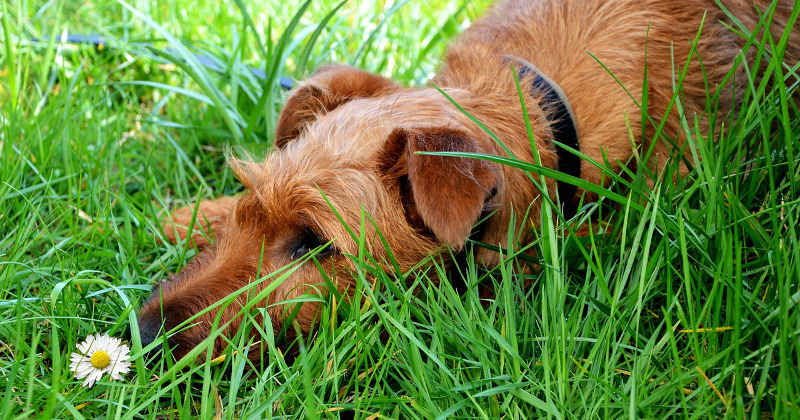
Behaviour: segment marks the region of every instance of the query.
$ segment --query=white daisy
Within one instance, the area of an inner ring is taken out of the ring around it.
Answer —
[[[107,372],[113,380],[123,380],[122,374],[129,372],[131,363],[128,359],[130,351],[128,345],[121,345],[121,339],[112,337],[107,334],[89,335],[83,343],[76,344],[79,353],[71,353],[70,370],[75,373],[76,379],[86,378],[82,385],[89,388]]]

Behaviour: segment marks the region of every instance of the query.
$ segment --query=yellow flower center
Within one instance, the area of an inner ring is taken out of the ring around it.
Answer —
[[[93,367],[100,369],[106,368],[110,363],[111,360],[109,355],[106,351],[98,350],[93,353],[90,361]]]

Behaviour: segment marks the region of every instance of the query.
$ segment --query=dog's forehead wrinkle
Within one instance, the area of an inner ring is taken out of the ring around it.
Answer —
[[[304,173],[326,168],[339,169],[350,167],[363,167],[364,163],[373,160],[375,155],[381,152],[391,132],[397,128],[447,127],[459,130],[468,119],[437,90],[432,88],[418,89],[405,89],[392,94],[375,98],[360,98],[354,99],[325,114],[320,115],[297,139],[269,156],[260,177],[263,184],[265,178],[302,177]],[[444,91],[456,101],[465,100],[471,94],[463,89],[445,88]]]
[[[314,135],[314,129],[318,130],[317,135],[332,143],[345,142],[344,146],[351,147],[350,141],[357,139],[359,147],[381,145],[388,133],[395,128],[423,122],[428,124],[440,125],[457,118],[460,111],[454,107],[436,89],[427,88],[423,89],[407,89],[393,94],[375,98],[366,98],[355,100],[341,106],[314,124],[310,134]],[[468,93],[461,90],[449,90],[449,94],[456,99],[463,99]],[[364,141],[372,139],[372,144]],[[371,123],[364,124],[365,120]]]

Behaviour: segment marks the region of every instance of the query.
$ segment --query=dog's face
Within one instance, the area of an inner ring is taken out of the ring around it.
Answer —
[[[342,295],[354,292],[353,259],[359,252],[358,236],[363,237],[368,250],[377,261],[391,268],[389,250],[403,272],[447,245],[459,250],[483,212],[496,206],[502,181],[500,170],[488,162],[475,159],[422,155],[416,152],[462,151],[487,153],[474,138],[478,134],[465,128],[464,117],[436,92],[406,89],[387,79],[345,66],[329,66],[319,71],[291,96],[280,118],[276,136],[276,149],[263,163],[234,163],[234,170],[248,190],[231,209],[214,244],[200,252],[178,275],[156,287],[149,301],[142,308],[138,318],[144,342],[151,342],[159,330],[167,331],[238,290],[283,267],[289,269],[315,249],[320,251],[314,256]],[[274,288],[258,307],[265,308],[276,332],[282,327],[293,307],[283,303],[307,294],[320,295],[328,291],[318,265],[306,262],[279,284],[263,281],[222,310],[214,309],[192,321],[192,326],[171,336],[168,341],[180,357],[207,337],[217,315],[220,325],[229,325],[223,334],[233,336],[241,324],[240,310],[247,301],[266,287]],[[293,318],[303,333],[315,326],[318,303],[305,302]],[[221,338],[215,341],[214,354],[223,351],[225,341]]]

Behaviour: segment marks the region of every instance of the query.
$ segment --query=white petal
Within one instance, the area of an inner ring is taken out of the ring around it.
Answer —
[[[130,371],[130,363],[128,362],[121,362],[116,365],[115,365],[113,371],[112,369],[112,374],[116,374],[127,373]]]
[[[113,348],[108,351],[109,356],[113,359],[118,358],[121,356],[121,348]]]
[[[88,336],[84,344],[84,349],[82,353],[87,354],[91,353],[95,351],[96,341],[97,343],[96,337],[92,335]]]
[[[123,355],[126,357],[128,356],[130,352],[130,348],[126,345],[122,345],[118,347],[116,351],[121,355]]]
[[[95,381],[99,380],[104,376],[104,372],[100,370],[96,370],[96,369],[89,375],[94,375]]]
[[[123,374],[129,373],[130,369],[129,370],[130,362],[122,362],[116,365],[115,365],[113,370],[111,371],[110,375],[112,379],[120,380],[124,380]]]
[[[76,346],[80,353],[85,354],[88,352],[91,346],[89,340],[87,340],[82,343],[76,345]]]
[[[100,379],[102,377],[102,373],[96,370],[91,372],[91,374],[87,377],[83,383],[84,388],[85,387],[92,387],[96,381]]]
[[[91,364],[85,364],[81,366],[80,365],[78,372],[82,377],[88,376],[89,375],[97,371]]]
[[[70,366],[70,370],[75,371],[75,370],[80,363],[84,360],[86,360],[84,356],[77,353],[72,353],[70,360],[71,362],[69,366]]]
[[[120,346],[121,344],[121,339],[116,337],[112,337],[111,339],[111,343],[110,344],[115,348]]]
[[[97,336],[93,345],[93,351],[101,350],[105,350],[106,346],[106,337],[102,336]]]
[[[82,366],[79,366],[75,373],[75,375],[76,379],[80,379],[88,376],[95,370],[91,367],[92,366],[88,367],[84,365],[80,365]]]
[[[129,361],[129,356],[125,353],[121,353],[123,354],[117,354],[111,357],[114,364],[124,363]]]

